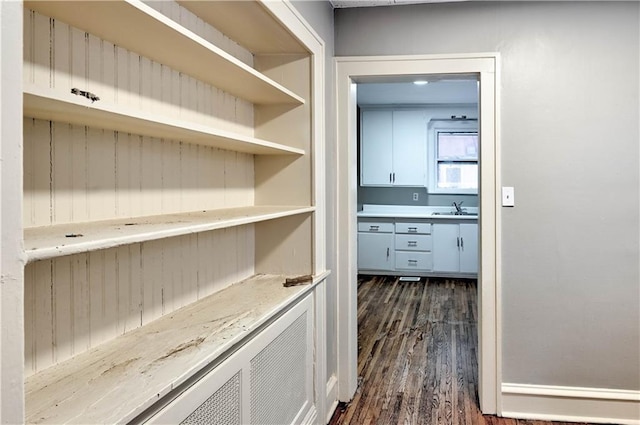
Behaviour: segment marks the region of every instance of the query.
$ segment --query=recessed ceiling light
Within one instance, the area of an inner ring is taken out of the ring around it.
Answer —
[[[424,85],[428,84],[428,81],[424,80],[415,80],[413,83],[416,85]]]

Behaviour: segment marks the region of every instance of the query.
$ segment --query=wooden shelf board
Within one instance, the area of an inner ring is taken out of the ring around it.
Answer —
[[[25,6],[42,14],[54,18],[120,46],[222,89],[234,95],[256,104],[304,104],[304,99],[239,60],[226,52],[185,28],[138,0],[121,0],[114,1],[25,1]]]
[[[25,386],[27,423],[127,423],[177,386],[183,383],[281,311],[311,291],[315,285],[326,277],[325,273],[314,278],[313,284],[283,288],[284,276],[258,275],[236,284],[95,348],[27,378]]]
[[[130,244],[243,225],[290,216],[314,212],[316,207],[286,206],[252,206],[244,207],[161,215],[81,223],[75,223],[29,228],[24,229],[24,243],[27,262],[41,260],[110,248]]]
[[[246,48],[254,54],[278,54],[289,53],[302,54],[308,52],[300,42],[289,32],[257,1],[206,1],[178,0],[178,3],[198,16],[206,22],[218,29],[230,38]]]
[[[70,93],[64,93],[51,89],[25,85],[23,90],[24,108],[24,115],[28,117],[87,126],[180,141],[259,155],[276,155],[289,154],[304,155],[304,150],[206,126],[129,108],[123,107],[100,100],[92,102],[88,99]]]

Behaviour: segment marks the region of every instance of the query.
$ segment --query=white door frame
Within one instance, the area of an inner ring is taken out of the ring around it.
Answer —
[[[356,83],[398,81],[399,78],[432,74],[471,74],[478,78],[480,85],[479,101],[480,169],[480,202],[479,206],[480,242],[480,268],[478,276],[479,302],[478,332],[479,336],[479,390],[480,406],[483,413],[500,415],[501,351],[501,321],[500,218],[499,193],[500,184],[499,117],[499,53],[482,53],[478,54],[353,57],[336,57],[337,129],[337,173],[336,232],[337,250],[336,269],[338,302],[338,396],[341,401],[351,400],[357,388],[357,224],[356,220],[357,202],[357,150]]]

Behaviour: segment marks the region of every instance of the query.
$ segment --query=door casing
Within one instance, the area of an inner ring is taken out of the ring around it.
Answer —
[[[357,222],[357,131],[356,84],[361,83],[405,81],[412,77],[435,75],[471,75],[479,80],[479,133],[480,137],[479,240],[480,261],[478,276],[478,330],[479,356],[478,360],[480,409],[487,414],[500,414],[501,354],[501,322],[500,212],[499,197],[501,182],[500,174],[499,103],[499,81],[500,53],[477,53],[479,54],[339,57],[335,58],[337,107],[336,112],[337,185],[336,190],[336,227],[337,255],[336,259],[338,352],[338,396],[341,401],[351,400],[357,388]]]

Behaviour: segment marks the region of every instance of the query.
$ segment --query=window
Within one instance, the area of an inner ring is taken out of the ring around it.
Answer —
[[[428,125],[428,189],[430,193],[439,194],[477,194],[479,179],[479,154],[480,144],[477,118],[461,118],[451,119],[431,119]],[[465,112],[472,116],[471,110]]]
[[[435,160],[436,174],[435,185],[437,189],[470,190],[477,190],[478,186],[478,132],[464,132],[436,131],[436,162]]]

